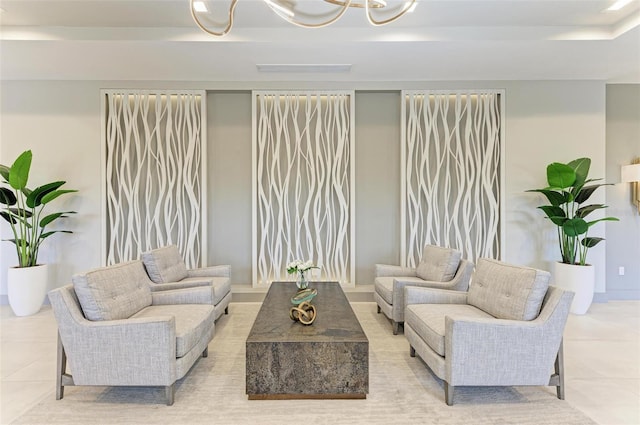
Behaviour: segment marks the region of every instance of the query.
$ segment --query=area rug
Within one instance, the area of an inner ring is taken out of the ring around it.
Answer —
[[[176,385],[175,404],[171,406],[164,405],[164,390],[157,388],[96,387],[66,387],[64,400],[56,401],[52,390],[51,396],[13,422],[19,424],[179,424],[314,424],[435,424],[442,425],[455,424],[582,425],[596,423],[566,402],[557,399],[553,387],[463,387],[456,390],[454,407],[444,403],[443,383],[433,375],[420,359],[409,357],[409,346],[402,334],[393,336],[390,323],[383,315],[377,314],[375,303],[352,303],[353,308],[369,340],[370,346],[370,392],[365,400],[327,400],[249,401],[245,393],[245,341],[259,308],[258,303],[231,303],[229,315],[221,318],[216,325],[216,335],[209,347],[209,357],[199,359],[190,372]]]

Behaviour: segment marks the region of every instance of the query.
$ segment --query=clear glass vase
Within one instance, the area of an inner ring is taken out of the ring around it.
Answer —
[[[306,289],[308,286],[308,282],[304,271],[299,271],[297,277],[296,284],[299,290]]]

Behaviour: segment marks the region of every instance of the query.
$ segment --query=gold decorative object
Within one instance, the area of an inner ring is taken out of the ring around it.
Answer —
[[[622,166],[621,175],[622,173],[621,180],[624,183],[632,183],[632,202],[636,207],[640,215],[640,157],[633,160],[631,165],[626,165]]]
[[[311,325],[316,317],[316,309],[313,305],[306,301],[296,306],[292,307],[290,310],[290,318],[295,321],[298,321],[304,325]]]
[[[335,5],[335,9],[333,15],[325,13],[304,13],[298,10],[288,2],[280,0],[263,0],[279,17],[294,25],[305,28],[318,28],[325,27],[339,20],[350,7],[364,9],[367,19],[371,25],[380,26],[393,22],[409,12],[413,11],[417,5],[416,0],[406,0],[399,3],[398,7],[387,7],[392,10],[387,13],[388,18],[377,20],[371,10],[385,10],[387,6],[386,0],[323,0],[327,3]],[[231,0],[227,14],[226,25],[212,22],[214,26],[225,26],[218,31],[208,28],[204,21],[208,19],[205,14],[210,13],[205,3],[216,3],[203,0],[190,0],[191,15],[198,27],[208,34],[215,36],[223,36],[229,32],[233,26],[235,10],[238,0]],[[305,22],[304,17],[316,17],[316,22]]]

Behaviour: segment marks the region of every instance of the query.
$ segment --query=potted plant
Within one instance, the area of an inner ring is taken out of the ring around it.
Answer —
[[[587,216],[596,211],[607,207],[603,204],[585,204],[594,192],[606,183],[592,183],[602,179],[587,179],[591,162],[590,158],[580,158],[565,164],[555,162],[547,166],[547,177],[548,187],[541,189],[535,189],[529,191],[542,193],[549,200],[549,205],[543,205],[538,207],[557,228],[558,242],[562,261],[554,264],[554,279],[556,284],[572,291],[576,294],[572,303],[571,312],[577,314],[585,314],[593,299],[595,276],[593,267],[586,262],[588,250],[601,242],[604,238],[588,236],[589,231],[592,226],[601,221],[619,221],[613,217],[608,217],[587,221]]]
[[[32,159],[32,152],[29,150],[22,153],[10,167],[0,164],[0,174],[3,180],[3,185],[0,189],[0,203],[3,207],[0,215],[9,225],[14,238],[6,240],[14,244],[16,250],[18,265],[8,269],[8,294],[9,302],[15,314],[21,316],[33,314],[39,311],[47,292],[47,266],[38,263],[38,255],[41,244],[46,239],[56,233],[73,233],[67,230],[47,230],[48,226],[56,220],[76,212],[73,211],[50,212],[45,215],[44,210],[50,202],[62,195],[77,191],[59,189],[67,182],[57,181],[40,186],[32,190],[27,187]]]

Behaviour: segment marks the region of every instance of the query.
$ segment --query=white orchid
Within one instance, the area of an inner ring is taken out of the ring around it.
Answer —
[[[297,259],[287,264],[287,271],[289,274],[298,273],[303,273],[313,268],[319,269],[319,267],[315,266],[311,260],[304,262],[298,259]]]

